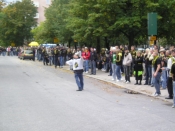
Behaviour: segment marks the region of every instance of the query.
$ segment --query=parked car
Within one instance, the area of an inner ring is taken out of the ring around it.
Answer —
[[[21,52],[20,52],[18,57],[20,57],[18,58],[25,60],[23,59],[28,59],[33,60],[33,51],[31,50],[25,50]]]

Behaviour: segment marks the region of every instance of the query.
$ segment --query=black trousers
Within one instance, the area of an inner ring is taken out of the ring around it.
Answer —
[[[169,97],[173,97],[173,90],[172,77],[168,77],[167,82],[167,88],[169,95]]]

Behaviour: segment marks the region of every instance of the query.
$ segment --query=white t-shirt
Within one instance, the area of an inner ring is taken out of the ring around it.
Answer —
[[[74,59],[70,60],[66,62],[66,64],[71,65],[73,66],[73,70],[82,70],[83,68],[83,58],[81,57],[82,58]]]
[[[167,70],[171,70],[172,64],[172,59],[174,59],[175,61],[175,58],[173,57],[171,58],[169,58],[167,64]],[[168,72],[167,76],[170,76],[170,73],[168,71],[167,74]]]

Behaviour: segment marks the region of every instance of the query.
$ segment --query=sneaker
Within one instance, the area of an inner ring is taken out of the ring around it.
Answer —
[[[172,108],[175,108],[175,105],[173,105]]]
[[[123,81],[122,77],[120,80]]]
[[[165,90],[167,88],[162,88],[161,86],[160,90]]]
[[[88,71],[84,72],[87,73],[88,73]]]
[[[128,81],[125,80],[124,82],[126,83]]]
[[[156,93],[153,95],[156,97],[160,96],[160,94]]]
[[[117,82],[121,81],[119,80],[115,81]]]
[[[128,82],[130,81],[126,81],[126,84],[130,83]]]

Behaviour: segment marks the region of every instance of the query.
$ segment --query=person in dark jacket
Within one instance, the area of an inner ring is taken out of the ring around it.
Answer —
[[[43,64],[46,65],[44,64],[48,65],[49,61],[48,59],[48,55],[45,47],[42,52],[43,60]]]
[[[32,49],[33,53],[33,61],[35,61],[35,48]]]
[[[96,66],[97,54],[95,50],[94,52],[94,48],[91,48],[90,58],[91,64],[91,75],[96,75]]]
[[[136,80],[135,86],[136,85],[141,85],[143,70],[143,57],[141,56],[141,52],[138,51],[136,54],[136,56],[134,62],[134,73]],[[139,83],[137,82],[140,81]]]
[[[122,59],[122,53],[120,53],[120,49],[117,49],[116,52],[116,70],[117,82],[120,81],[121,81],[122,76],[121,78],[121,73]]]
[[[58,48],[57,46],[54,50],[54,54],[55,62],[54,61],[55,65],[55,68],[57,68],[58,64],[60,68],[59,55],[60,53]]]
[[[150,49],[146,49],[146,51],[144,55],[145,68],[146,72],[146,80],[144,85],[151,85],[152,73],[152,60],[149,60],[150,56],[151,56],[151,54],[149,50]]]
[[[63,47],[61,47],[60,52],[60,60],[59,58],[60,64],[61,69],[62,68],[64,64],[64,54],[65,56]]]

